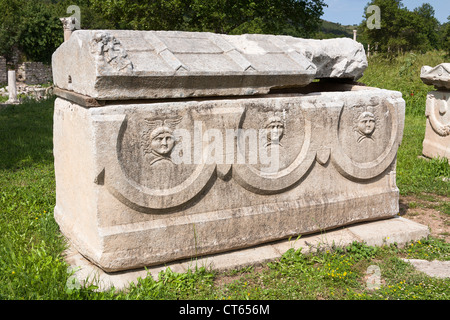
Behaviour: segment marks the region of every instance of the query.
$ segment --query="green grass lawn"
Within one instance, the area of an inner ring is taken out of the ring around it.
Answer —
[[[257,268],[249,268],[222,273],[202,268],[181,274],[169,271],[162,272],[157,280],[145,278],[125,292],[96,292],[94,286],[72,290],[66,284],[70,276],[62,255],[65,245],[53,217],[53,209],[55,202],[55,184],[52,149],[52,120],[54,99],[41,102],[30,102],[0,110],[0,299],[74,299],[85,300],[108,299],[213,299],[218,300],[241,299],[366,299],[370,300],[387,299],[439,299],[448,300],[450,296],[450,280],[427,277],[402,261],[401,257],[412,258],[450,260],[450,245],[440,240],[431,238],[411,243],[403,249],[393,245],[381,247],[371,247],[357,243],[330,251],[322,251],[309,255],[302,254],[301,250],[288,250],[281,259]],[[424,55],[405,55],[389,61],[377,55],[369,60],[369,67],[360,81],[372,86],[402,91],[407,106],[404,138],[398,153],[397,172],[397,183],[402,195],[449,196],[449,182],[442,179],[450,176],[449,164],[441,159],[426,160],[420,157],[425,128],[425,96],[432,88],[423,84],[418,77],[422,65],[428,64],[433,66],[444,61],[442,54],[435,52]],[[369,266],[376,266],[381,272],[381,288],[377,290],[367,290],[366,273]],[[441,211],[450,215],[448,203],[440,202]]]

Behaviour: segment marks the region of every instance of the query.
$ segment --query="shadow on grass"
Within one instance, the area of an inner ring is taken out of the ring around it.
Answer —
[[[28,101],[22,104],[8,106],[0,110],[0,170],[5,169],[18,169],[39,164],[47,165],[53,163],[53,129],[53,109],[55,97],[42,101]]]

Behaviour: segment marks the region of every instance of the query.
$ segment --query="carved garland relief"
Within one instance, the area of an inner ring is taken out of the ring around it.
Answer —
[[[245,112],[242,116],[239,128],[245,132],[252,130],[259,131],[259,163],[248,162],[243,164],[233,164],[233,178],[243,187],[255,193],[266,194],[280,193],[292,187],[302,179],[314,162],[315,152],[311,147],[311,122],[306,118],[304,110],[296,105],[287,103],[279,106],[248,106]],[[239,146],[246,145],[242,138],[238,142]],[[240,146],[239,150],[247,150]]]
[[[382,173],[394,161],[403,130],[402,126],[403,122],[399,120],[403,115],[398,114],[399,110],[398,105],[401,101],[394,99],[387,99],[383,101],[378,101],[376,99],[369,103],[363,103],[343,106],[340,113],[338,127],[335,133],[335,138],[338,142],[332,153],[332,161],[341,174],[350,179],[362,180],[374,178]]]
[[[377,100],[371,105],[363,102],[359,105],[343,105],[332,112],[340,112],[333,125],[335,132],[327,132],[328,137],[313,136],[314,125],[323,126],[310,120],[312,107],[304,108],[302,102],[266,104],[243,103],[243,108],[230,108],[231,112],[217,109],[218,114],[202,118],[201,113],[187,108],[179,112],[159,110],[140,112],[119,116],[97,116],[95,128],[111,141],[101,141],[110,150],[103,153],[108,157],[104,160],[103,179],[99,179],[117,199],[137,210],[143,212],[173,208],[185,204],[198,196],[218,177],[223,179],[230,171],[232,179],[249,191],[261,194],[273,194],[283,192],[295,186],[305,178],[316,160],[324,166],[330,156],[333,164],[342,175],[350,179],[370,179],[376,177],[391,166],[395,158],[402,127],[398,127],[399,119],[395,100],[381,102]],[[198,124],[208,118],[213,120],[202,122],[205,130],[216,127],[213,140],[205,141],[204,134],[198,150],[199,141],[194,141]],[[207,150],[212,151],[215,161],[209,163],[204,156],[199,161],[179,162],[181,158],[194,160],[200,149],[202,154]],[[228,159],[231,150],[237,152],[228,163],[219,163],[216,159]],[[230,132],[235,136],[223,138],[222,143],[211,149],[211,145]],[[216,153],[224,151],[225,156],[221,158]]]
[[[426,105],[426,114],[432,127],[435,132],[441,136],[446,136],[450,135],[450,94],[440,93],[436,92],[433,94],[429,94],[427,98]]]

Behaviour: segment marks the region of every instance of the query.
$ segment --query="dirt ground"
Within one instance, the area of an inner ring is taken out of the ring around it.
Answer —
[[[424,197],[408,196],[400,196],[400,215],[405,218],[426,225],[430,228],[431,236],[443,239],[447,242],[450,242],[450,212],[444,212],[445,209],[440,209],[438,205],[445,203],[445,202],[450,203],[450,197],[446,197],[433,195],[425,195]]]

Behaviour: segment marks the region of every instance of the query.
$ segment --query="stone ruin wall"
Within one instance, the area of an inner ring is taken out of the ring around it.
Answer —
[[[41,62],[25,62],[16,66],[16,77],[17,81],[22,82],[28,85],[44,84],[48,82],[52,82],[52,73],[51,66],[46,65]],[[8,79],[8,67],[6,59],[4,57],[0,57],[0,86],[7,85]]]
[[[52,72],[51,67],[46,65],[41,62],[25,62],[18,66],[17,73],[17,80],[25,83],[30,85],[43,84],[52,81]]]

